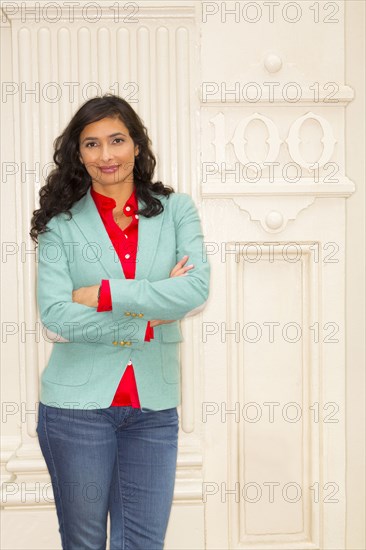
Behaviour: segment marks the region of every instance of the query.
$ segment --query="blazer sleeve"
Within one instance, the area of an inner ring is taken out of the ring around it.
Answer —
[[[204,244],[201,223],[197,209],[193,200],[188,194],[181,193],[174,204],[173,216],[176,229],[176,255],[177,261],[185,255],[189,256],[188,263],[195,266],[183,276],[167,278],[159,281],[151,282],[146,279],[139,280],[109,279],[113,306],[113,313],[119,318],[127,312],[141,312],[146,319],[177,320],[183,319],[190,312],[194,314],[192,310],[200,311],[206,303],[209,293],[210,265],[204,251]]]
[[[128,319],[124,316],[116,317],[110,312],[97,312],[95,308],[83,305],[72,301],[72,293],[74,287],[70,272],[68,258],[60,233],[58,223],[54,216],[47,224],[49,230],[38,235],[38,254],[37,299],[41,322],[47,330],[58,337],[57,342],[67,342],[94,343],[113,345],[114,341],[128,340],[132,349],[142,349],[147,323],[144,319]]]

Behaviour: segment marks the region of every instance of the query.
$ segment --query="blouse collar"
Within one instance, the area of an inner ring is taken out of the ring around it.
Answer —
[[[90,193],[94,200],[98,209],[103,209],[108,210],[116,208],[116,202],[113,198],[105,196],[98,192],[97,192],[91,187]],[[130,196],[124,204],[123,211],[126,216],[133,216],[138,209],[138,204],[136,194],[135,186]]]

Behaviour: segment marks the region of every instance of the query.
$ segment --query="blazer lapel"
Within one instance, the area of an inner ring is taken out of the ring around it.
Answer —
[[[95,203],[90,193],[91,188],[90,186],[86,194],[71,209],[74,222],[90,246],[87,252],[88,262],[99,261],[100,265],[105,272],[107,277],[112,279],[125,278],[120,261],[106,230]],[[138,227],[138,244],[136,262],[135,278],[140,279],[147,278],[150,272],[155,254],[157,250],[165,210],[159,215],[149,218],[140,215]],[[165,207],[166,200],[166,196],[158,196]],[[139,210],[143,205],[142,201],[138,200]]]
[[[150,218],[139,216],[138,233],[138,244],[136,262],[135,279],[142,279],[147,278],[151,270],[152,264],[158,247],[164,214],[165,210],[160,214]],[[165,195],[159,197],[159,198],[165,208],[166,200]],[[139,200],[138,201],[139,210],[143,207],[143,203]]]

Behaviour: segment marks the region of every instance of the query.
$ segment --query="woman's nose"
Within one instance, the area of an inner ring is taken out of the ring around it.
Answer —
[[[109,144],[102,144],[101,147],[101,160],[103,160],[105,162],[109,161],[112,157],[112,154]]]

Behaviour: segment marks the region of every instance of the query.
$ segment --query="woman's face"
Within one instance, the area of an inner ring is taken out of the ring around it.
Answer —
[[[133,182],[133,170],[135,162],[135,157],[139,152],[139,148],[134,143],[125,124],[118,118],[110,118],[108,117],[86,125],[82,131],[79,138],[79,145],[80,159],[92,179],[92,182],[103,186],[120,184],[129,182]]]

